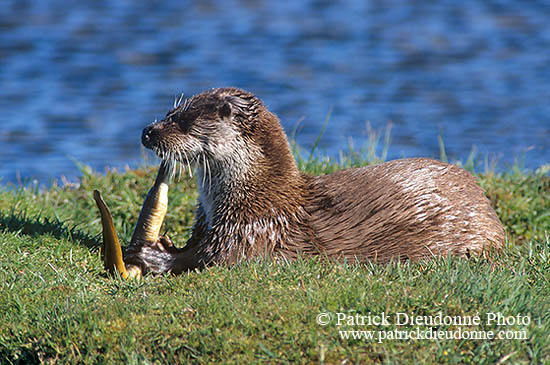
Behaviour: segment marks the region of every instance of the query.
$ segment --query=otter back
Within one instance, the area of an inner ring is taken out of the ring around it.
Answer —
[[[391,258],[417,258],[450,253],[462,255],[481,252],[484,247],[501,248],[505,240],[504,230],[482,189],[478,186],[474,177],[462,168],[430,159],[417,158],[396,160],[377,165],[340,171],[326,176],[310,177],[307,211],[311,216],[311,223],[321,245],[329,257],[368,258],[385,261]]]

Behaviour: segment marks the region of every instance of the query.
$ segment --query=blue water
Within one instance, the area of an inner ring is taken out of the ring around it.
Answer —
[[[464,160],[475,145],[480,157],[498,158],[501,168],[524,156],[527,169],[550,163],[550,1],[401,0],[371,1],[354,0],[340,1],[137,1],[129,0],[79,1],[59,0],[45,1],[3,0],[0,9],[0,184],[35,179],[46,184],[62,175],[73,181],[80,175],[74,159],[101,171],[106,167],[136,166],[143,158],[140,136],[142,128],[156,118],[162,118],[178,94],[190,95],[211,87],[236,86],[255,92],[280,118],[287,133],[300,122],[297,140],[306,150],[313,145],[331,108],[332,114],[319,148],[332,156],[347,148],[350,136],[357,147],[364,141],[367,121],[375,129],[384,129],[389,121],[393,124],[389,157],[439,156],[438,135],[442,133],[449,156]]]

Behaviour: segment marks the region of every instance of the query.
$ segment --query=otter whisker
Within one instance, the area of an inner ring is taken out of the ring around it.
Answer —
[[[183,105],[183,111],[187,111],[188,108],[191,102],[191,98],[187,98],[189,99],[186,99]]]
[[[166,167],[168,171],[169,178],[172,179],[174,178],[176,171],[176,162],[172,152],[171,151],[165,152],[167,151],[162,151],[161,156],[166,165]]]
[[[166,158],[164,151],[163,151],[157,147],[156,146],[153,150],[158,157],[160,157],[161,160],[165,160]]]
[[[174,177],[174,160],[170,159],[169,161],[170,161],[169,165],[168,165],[170,177],[170,179],[173,179]]]
[[[165,162],[167,173],[167,175],[171,178],[171,161],[168,159],[163,159],[164,164]]]
[[[190,177],[193,177],[192,171],[188,157],[186,152],[184,151],[183,151],[187,165]]]
[[[176,106],[177,107],[179,107],[180,106],[182,102],[184,97],[184,93],[183,92],[180,96],[180,97]]]
[[[183,175],[183,169],[182,156],[181,151],[179,151],[177,152],[178,156],[178,162],[179,160],[178,167],[178,181],[180,180],[182,175]]]
[[[206,159],[206,163],[208,171],[208,180],[209,184],[208,193],[210,196],[211,188],[211,172],[210,168],[209,161],[210,160]]]
[[[171,178],[175,178],[177,171],[177,155],[176,157],[175,153],[171,153],[171,162],[172,160],[171,169]]]
[[[203,189],[204,189],[206,174],[206,165],[205,163],[206,159],[203,155],[202,157],[202,161],[203,169],[202,175],[203,175],[202,181],[202,185]]]

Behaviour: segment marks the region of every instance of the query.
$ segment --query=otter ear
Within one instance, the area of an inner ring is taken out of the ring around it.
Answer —
[[[232,108],[230,103],[226,101],[218,110],[218,114],[220,118],[227,118],[231,115],[232,111]]]
[[[224,105],[218,110],[220,117],[227,117],[231,114],[246,114],[249,104],[245,99],[232,95],[224,97]]]

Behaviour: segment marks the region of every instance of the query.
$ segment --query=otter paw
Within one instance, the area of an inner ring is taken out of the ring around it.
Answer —
[[[149,272],[156,273],[170,272],[176,260],[176,255],[180,250],[176,248],[168,237],[160,236],[156,242],[152,243],[148,243],[138,246],[128,248],[124,253],[124,262],[128,265],[134,265],[140,267],[144,275]]]

